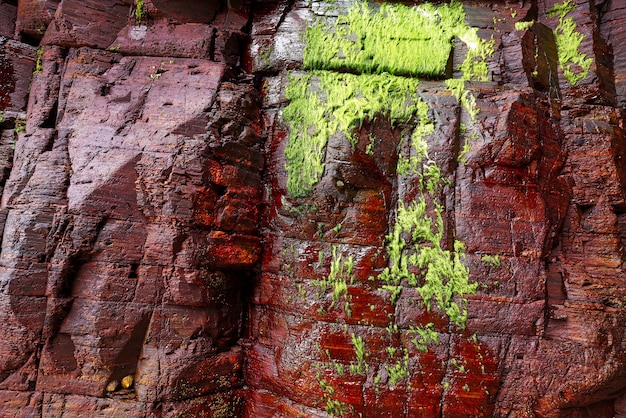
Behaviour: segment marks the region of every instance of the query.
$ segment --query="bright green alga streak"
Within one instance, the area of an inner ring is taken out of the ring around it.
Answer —
[[[425,124],[430,122],[427,116],[428,106],[416,96],[416,92],[419,80],[401,77],[395,77],[388,74],[357,75],[323,71],[315,71],[306,76],[292,78],[284,94],[290,103],[283,112],[283,119],[289,122],[291,133],[286,149],[288,181],[287,186],[289,193],[292,197],[301,197],[310,193],[312,185],[316,183],[324,170],[322,159],[323,151],[329,137],[340,131],[354,143],[351,133],[367,119],[371,120],[377,115],[386,116],[394,125],[411,122],[416,116]]]
[[[393,75],[441,77],[445,75],[454,37],[458,38],[468,46],[467,57],[460,67],[464,80],[472,79],[485,80],[488,70],[484,59],[493,53],[493,41],[484,41],[477,36],[476,29],[470,27],[464,22],[465,14],[461,3],[455,1],[436,7],[428,3],[413,7],[386,3],[376,13],[367,3],[357,1],[346,15],[339,16],[333,24],[319,22],[307,28],[304,55],[304,68],[314,70],[312,74],[301,77],[292,77],[285,96],[291,103],[284,109],[283,118],[291,129],[286,151],[287,188],[291,197],[301,197],[309,194],[324,171],[323,157],[328,138],[339,131],[352,140],[352,132],[368,119],[372,119],[377,115],[390,118],[392,124],[417,123],[411,138],[418,155],[407,159],[400,157],[398,168],[400,174],[414,174],[422,160],[428,156],[421,151],[424,136],[433,132],[433,124],[428,119],[428,106],[417,97],[417,79]],[[327,70],[344,71],[360,75],[334,73]]]
[[[366,121],[379,117],[387,118],[394,126],[402,125],[411,136],[412,155],[408,159],[400,154],[397,169],[399,175],[419,175],[421,195],[408,204],[399,201],[395,225],[386,238],[385,247],[389,255],[389,264],[376,279],[380,282],[379,290],[389,293],[393,304],[405,288],[414,288],[429,311],[434,305],[448,316],[450,323],[463,330],[467,319],[467,295],[476,292],[477,284],[469,284],[469,269],[463,265],[463,244],[456,240],[452,248],[445,248],[443,210],[436,197],[445,183],[438,165],[428,158],[428,144],[424,138],[435,130],[427,104],[418,97],[418,76],[445,77],[453,39],[458,38],[467,45],[466,59],[458,68],[463,74],[458,83],[448,83],[449,88],[468,111],[473,122],[478,111],[473,96],[465,90],[465,80],[486,80],[488,75],[486,58],[492,54],[494,42],[481,40],[474,29],[464,22],[465,14],[461,3],[453,1],[436,8],[428,3],[411,7],[398,4],[383,4],[378,12],[373,12],[367,3],[357,2],[347,15],[340,16],[333,25],[321,23],[307,29],[304,67],[312,72],[304,76],[291,77],[285,94],[290,103],[284,110],[283,119],[290,127],[290,136],[286,148],[287,189],[290,196],[296,198],[308,195],[324,171],[323,156],[328,139],[335,134],[345,135],[355,147],[354,131]],[[348,280],[351,275],[353,260],[345,258],[333,247],[330,275],[319,283],[324,290],[331,288],[333,293],[331,308],[340,297],[346,297],[346,311],[349,304]],[[438,342],[438,335],[433,324],[411,325],[413,344],[421,351],[426,351],[429,343]],[[391,364],[385,366],[391,387],[409,375],[409,352],[404,348],[404,357],[395,360],[389,351]],[[351,374],[360,374],[367,371],[365,341],[362,337],[352,334],[356,360],[350,367]],[[345,404],[333,399],[334,389],[318,375],[318,379],[327,401],[326,410],[332,415],[341,413]],[[398,333],[397,325],[390,322],[389,333]],[[428,193],[433,196],[431,211],[425,197]]]
[[[587,58],[586,54],[579,51],[580,44],[585,37],[585,35],[576,31],[576,24],[572,18],[566,16],[577,7],[569,0],[564,2],[559,4],[555,4],[547,13],[549,17],[559,16],[559,23],[554,32],[556,40],[558,55],[560,66],[566,79],[573,85],[579,81],[587,77],[593,58]],[[573,70],[575,65],[580,67],[582,71],[577,75]]]
[[[347,14],[339,17],[333,26],[318,24],[309,28],[306,34],[307,47],[304,52],[305,67],[311,69],[353,70],[362,73],[378,73],[387,72],[398,75],[413,75],[442,76],[445,72],[452,45],[451,40],[459,34],[456,28],[462,28],[465,15],[462,6],[458,4],[436,8],[429,3],[416,7],[408,7],[396,4],[383,4],[376,14],[367,3],[356,3]]]
[[[466,75],[471,74],[481,78],[487,75],[487,68],[484,59],[492,53],[493,42],[486,42],[477,37],[477,29],[468,26],[465,22],[465,13],[461,3],[453,0],[450,4],[443,4],[437,7],[427,3],[411,7],[400,4],[385,3],[375,12],[366,2],[357,2],[345,15],[339,16],[333,25],[319,22],[307,29],[306,36],[307,45],[304,52],[304,64],[306,69],[316,69],[335,70],[362,73],[380,73],[387,72],[394,75],[438,77],[445,76],[454,39],[458,38],[468,46],[468,54],[460,69]]]
[[[387,287],[392,286],[397,287],[402,285],[416,288],[429,311],[433,300],[439,309],[445,312],[451,322],[460,329],[464,329],[467,316],[466,300],[463,295],[476,293],[477,283],[469,284],[469,271],[461,259],[465,246],[459,241],[454,242],[454,253],[442,247],[444,225],[442,217],[442,207],[435,203],[434,220],[427,214],[427,203],[422,195],[417,200],[406,206],[399,201],[397,217],[393,230],[387,237],[387,250],[390,258],[389,265],[378,277]],[[418,267],[420,274],[413,273],[411,267]]]

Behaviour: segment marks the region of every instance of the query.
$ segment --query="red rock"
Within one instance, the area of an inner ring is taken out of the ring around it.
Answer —
[[[626,30],[624,23],[626,20],[626,10],[623,5],[611,4],[607,4],[607,11],[601,15],[600,22],[600,33],[603,41],[606,42],[612,51],[613,58],[613,62],[607,65],[613,68],[614,80],[614,87],[618,103],[623,106],[626,83],[626,73],[624,70],[626,63],[626,46],[622,41],[626,35]],[[606,54],[607,57],[612,54]]]
[[[18,2],[16,27],[17,31],[22,37],[26,37],[38,40],[41,40],[49,24],[52,20],[59,3],[58,1],[40,0],[21,0]]]
[[[58,11],[54,16],[53,22],[46,31],[42,41],[43,45],[56,45],[70,47],[79,47],[84,46],[102,48],[109,47],[119,31],[126,24],[130,10],[130,5],[115,1],[107,0],[89,0],[85,1],[72,0],[61,2],[58,6]]]
[[[0,36],[10,38],[14,35],[17,10],[16,4],[14,3],[5,2],[5,3],[0,4]]]
[[[245,401],[245,392],[240,391],[220,392],[202,397],[163,404],[163,408],[152,408],[153,413],[157,413],[162,410],[164,414],[170,415],[181,414],[192,416],[204,416],[212,418],[217,418],[225,416],[242,416],[242,412]]]
[[[43,396],[43,404],[40,410],[41,416],[52,415],[65,415],[71,417],[78,417],[85,414],[85,411],[99,411],[99,413],[115,416],[142,416],[147,414],[149,410],[149,405],[142,403],[130,401],[122,397],[104,398],[89,397],[72,395],[65,395],[52,393]]]
[[[152,5],[158,12],[163,14],[170,18],[182,23],[187,22],[210,22],[214,19],[216,14],[219,9],[219,3],[198,3],[194,2],[182,3],[170,0],[151,0]]]
[[[0,413],[7,416],[15,415],[20,417],[37,416],[41,415],[42,393],[32,393],[21,391],[2,391],[2,402],[0,405]]]
[[[0,108],[4,110],[25,110],[28,99],[31,78],[35,68],[36,58],[36,49],[28,45],[12,40],[0,43]]]
[[[378,276],[389,264],[385,238],[393,224],[399,201],[409,202],[422,195],[419,177],[396,175],[398,157],[411,153],[405,130],[380,117],[365,121],[354,134],[355,146],[341,135],[332,136],[324,152],[325,172],[309,196],[293,200],[286,194],[285,145],[290,133],[282,118],[290,69],[302,70],[303,30],[312,20],[340,13],[350,2],[326,8],[320,2],[271,0],[252,2],[181,2],[146,0],[139,22],[132,1],[26,1],[0,3],[0,37],[0,72],[0,166],[2,242],[0,252],[0,416],[159,416],[454,417],[535,416],[610,417],[624,415],[624,247],[626,243],[626,171],[622,105],[624,101],[624,7],[616,2],[577,0],[570,16],[584,37],[580,50],[594,59],[589,75],[573,87],[562,76],[553,32],[558,20],[545,14],[557,1],[464,3],[468,20],[485,40],[493,37],[496,51],[488,63],[489,81],[467,83],[481,111],[474,122],[440,80],[420,80],[419,94],[436,124],[428,138],[429,155],[440,167],[447,184],[426,199],[428,215],[434,218],[436,205],[443,207],[442,248],[452,250],[455,239],[466,244],[464,263],[478,292],[454,299],[469,312],[465,329],[454,324],[438,306],[427,307],[415,288],[404,288],[395,301]],[[345,288],[323,282],[339,260],[353,269],[340,272]],[[456,41],[449,72],[456,77],[467,48]],[[460,124],[466,125],[471,147],[464,159],[457,159],[465,139]],[[417,326],[429,327],[433,339],[421,344]],[[536,21],[525,31],[514,30],[516,21]],[[135,382],[129,389],[114,384],[129,375]],[[376,137],[372,156],[367,151],[370,133]]]
[[[325,416],[325,413],[320,413],[317,409],[302,406],[293,402],[286,398],[277,396],[268,391],[251,389],[246,392],[246,399],[248,400],[245,404],[245,410],[243,416],[251,416],[263,418],[276,416],[276,414],[287,416],[296,416],[303,413],[307,416],[315,418]]]
[[[133,55],[186,58],[201,58],[208,59],[212,57],[215,52],[211,49],[215,28],[209,25],[196,23],[173,26],[163,19],[147,26],[139,26],[131,24],[124,27],[110,45],[108,49],[127,55]]]
[[[254,91],[245,82],[222,87],[225,66],[203,59],[191,60],[180,56],[211,57],[194,52],[154,57],[123,57],[118,53],[66,47],[84,45],[109,46],[126,23],[129,5],[82,4],[79,15],[78,4],[64,3],[47,33],[41,55],[41,73],[36,74],[31,90],[26,131],[21,134],[4,202],[11,207],[6,217],[7,235],[23,237],[3,251],[3,273],[7,280],[5,322],[13,337],[0,345],[4,350],[0,389],[28,391],[40,387],[45,398],[32,398],[44,414],[77,416],[97,409],[113,415],[146,416],[156,401],[167,414],[240,414],[243,356],[237,343],[241,330],[242,306],[240,286],[245,281],[230,269],[248,269],[258,260],[259,240],[256,232],[262,161],[254,152],[258,140]],[[132,389],[118,389],[105,397],[105,386],[128,375],[136,377]],[[27,400],[4,405],[7,414],[33,407]],[[18,88],[29,82],[35,60],[34,47],[30,51],[28,77],[20,76]],[[213,204],[196,197],[209,190],[213,192]],[[11,89],[11,106],[24,107]],[[212,135],[206,126],[229,126]],[[14,52],[19,43],[4,43],[4,50]],[[130,127],[141,117],[141,129]],[[190,38],[184,30],[175,37]],[[67,172],[76,172],[75,182]],[[151,50],[162,55],[166,50]]]

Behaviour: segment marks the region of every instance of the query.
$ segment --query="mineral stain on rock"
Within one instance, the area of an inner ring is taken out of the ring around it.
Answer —
[[[447,2],[299,1],[45,1],[0,1],[0,224],[0,416],[10,416],[415,417],[603,417],[626,416],[624,274],[626,152],[623,125],[625,41],[623,5],[606,1]]]

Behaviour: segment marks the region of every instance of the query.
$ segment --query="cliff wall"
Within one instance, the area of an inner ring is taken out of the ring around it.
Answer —
[[[410,2],[364,5],[355,1],[233,0],[226,2],[23,0],[0,2],[0,184],[3,190],[0,205],[0,416],[424,417],[626,417],[625,287],[626,187],[624,108],[626,89],[626,6],[610,0],[461,2],[428,7]],[[435,25],[424,34],[404,29],[408,21]]]

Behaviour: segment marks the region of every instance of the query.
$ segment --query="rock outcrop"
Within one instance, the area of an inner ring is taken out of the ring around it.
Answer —
[[[0,1],[0,231],[0,416],[40,416],[385,417],[626,417],[626,308],[624,270],[626,235],[626,138],[624,128],[626,93],[626,7],[615,1],[454,2],[470,31],[450,33],[451,51],[441,70],[427,76],[406,66],[388,83],[415,86],[400,107],[415,111],[401,119],[380,108],[363,117],[365,91],[356,89],[348,132],[335,128],[318,148],[294,147],[294,139],[317,135],[318,125],[296,130],[292,117],[296,94],[312,94],[315,111],[331,100],[328,80],[376,82],[377,71],[354,65],[344,44],[330,66],[304,57],[311,28],[345,27],[356,1],[238,0],[207,2],[75,0]],[[297,194],[292,188],[297,158],[322,167]],[[321,117],[335,121],[346,115],[332,109]],[[485,48],[464,68],[477,42]],[[397,40],[393,42],[427,42],[417,37]],[[364,41],[352,33],[347,42]]]
[[[27,87],[33,71],[31,89],[13,89],[10,105],[25,122],[17,134],[13,162],[4,179],[2,277],[2,379],[3,417],[20,412],[32,416],[83,415],[89,410],[112,416],[191,414],[204,410],[237,415],[242,407],[243,351],[239,343],[246,300],[261,247],[258,225],[263,162],[259,120],[259,100],[251,77],[237,72],[232,57],[238,57],[246,18],[238,11],[209,8],[199,14],[195,7],[147,6],[142,25],[127,16],[132,5],[119,2],[63,2],[46,24],[40,48],[18,44],[31,55],[11,65]],[[17,10],[17,28],[35,27],[41,17],[41,2],[23,2]],[[33,38],[38,32],[24,29],[17,33]],[[132,385],[120,385],[125,376],[132,376]],[[20,100],[29,95],[28,107]]]

